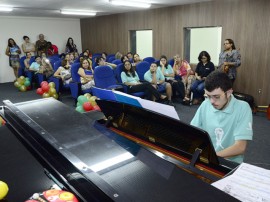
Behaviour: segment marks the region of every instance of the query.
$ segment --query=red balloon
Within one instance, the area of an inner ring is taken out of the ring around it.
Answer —
[[[42,87],[44,85],[48,85],[48,82],[46,81],[42,81],[40,85]]]
[[[86,103],[83,103],[83,108],[85,111],[89,111],[93,110],[93,106],[88,102],[84,102]]]
[[[47,84],[48,85],[44,84],[41,86],[41,87],[43,91],[44,92],[48,92],[50,88],[51,87]]]
[[[37,94],[42,95],[44,93],[42,89],[43,88],[38,88],[36,91]]]

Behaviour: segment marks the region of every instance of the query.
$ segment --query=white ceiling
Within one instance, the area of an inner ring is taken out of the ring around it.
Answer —
[[[97,16],[107,15],[119,13],[123,13],[132,11],[145,10],[141,8],[134,8],[122,6],[115,6],[110,4],[108,0],[0,0],[0,6],[11,6],[15,8],[12,12],[0,12],[0,16],[13,16],[36,17],[40,17],[75,18],[85,18],[85,16],[65,15],[60,14],[60,10],[66,9],[81,10],[87,10],[97,12]],[[179,5],[196,3],[201,2],[210,1],[212,0],[143,0],[138,0],[136,1],[140,1],[152,3],[151,9]],[[136,0],[130,0],[135,2]]]

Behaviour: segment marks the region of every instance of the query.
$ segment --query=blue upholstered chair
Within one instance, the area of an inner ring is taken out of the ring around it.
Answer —
[[[96,68],[95,68],[94,72],[94,76],[95,86],[99,88],[108,89],[122,90],[123,92],[123,87],[121,84],[117,84],[117,81],[115,77],[114,71],[111,67],[107,66],[100,66]]]
[[[147,57],[142,60],[145,61],[149,63],[150,65],[153,61],[154,63],[156,59],[153,57]]]
[[[120,64],[121,63],[123,62],[119,59],[116,59],[111,62],[112,63],[116,65]]]
[[[144,75],[150,68],[150,63],[146,62],[147,61],[143,61],[139,63],[136,65],[136,71],[141,81],[145,80],[144,79]]]

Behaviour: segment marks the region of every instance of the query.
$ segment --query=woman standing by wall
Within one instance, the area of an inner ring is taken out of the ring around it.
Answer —
[[[241,56],[239,50],[236,50],[236,48],[233,40],[231,39],[225,39],[224,44],[224,50],[220,53],[219,58],[219,62],[218,69],[228,74],[229,77],[232,82],[233,84],[236,78],[237,70],[237,69],[241,64]]]
[[[15,81],[18,77],[18,70],[20,66],[20,58],[21,50],[20,48],[12,38],[9,38],[8,41],[8,45],[6,49],[6,55],[9,56],[9,63],[12,68],[13,68],[14,74],[16,78]]]

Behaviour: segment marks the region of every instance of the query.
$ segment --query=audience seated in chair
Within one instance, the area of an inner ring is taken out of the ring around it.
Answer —
[[[35,62],[32,63],[29,68],[29,71],[34,72],[38,72],[40,68],[41,64],[41,57],[40,56],[36,56],[35,58]]]
[[[115,59],[122,59],[120,58],[124,55],[120,52],[118,50],[115,54]]]
[[[204,51],[203,51],[199,54],[198,59],[199,63],[198,63],[195,71],[195,75],[196,79],[192,85],[191,88],[192,93],[193,91],[193,104],[200,104],[200,103],[204,98],[204,83],[206,78],[211,72],[215,70],[214,64],[211,62],[211,58],[208,52]]]
[[[133,53],[132,52],[128,52],[126,55],[129,61],[130,60],[132,63],[133,61]]]
[[[61,78],[62,82],[62,83],[64,86],[69,84],[72,78],[71,77],[71,67],[68,62],[67,60],[63,60],[62,62],[61,60],[61,66],[55,71],[54,76],[54,77],[59,78]]]
[[[138,64],[143,61],[140,59],[139,53],[138,55],[137,53],[133,55],[133,61],[132,65],[135,69],[136,70],[137,63]]]
[[[41,60],[41,65],[38,72],[39,73],[43,75],[43,77],[39,77],[41,76],[38,77],[43,79],[39,79],[39,85],[43,80],[47,80],[47,82],[52,75],[53,77],[53,72],[54,72],[51,64],[49,60],[50,59],[44,58]]]
[[[177,92],[180,99],[179,103],[180,102],[181,104],[185,96],[185,90],[184,85],[181,80],[181,78],[175,78],[175,74],[173,69],[169,63],[168,65],[167,57],[163,55],[160,58],[160,66],[158,67],[165,77],[165,81],[171,84],[173,92],[173,97],[176,98],[177,98]]]
[[[24,64],[24,68],[25,66],[24,71],[28,71],[30,67],[30,63],[31,57],[32,57],[31,52],[27,52],[26,55],[26,56],[23,62]]]
[[[143,92],[145,93],[146,99],[150,100],[154,100],[158,99],[159,100],[164,101],[168,98],[167,97],[159,93],[156,88],[155,88],[148,82],[140,82],[140,80],[137,73],[132,66],[130,61],[125,61],[123,70],[121,74],[121,78],[123,83],[128,86],[128,90],[127,91],[128,93]]]
[[[99,56],[101,57],[97,57],[96,60],[96,65],[98,65],[94,68],[98,68],[100,66],[108,66],[112,69],[116,68],[117,65],[112,63],[106,62],[103,57]]]
[[[125,61],[130,60],[127,55],[123,55],[120,60],[121,60],[121,63],[124,63]]]
[[[190,91],[191,85],[195,79],[194,73],[190,66],[188,62],[180,57],[178,54],[174,56],[174,58],[173,69],[176,76],[181,77],[183,83],[185,88],[185,100],[188,101],[190,100]]]
[[[102,52],[101,55],[102,59],[103,58],[106,62],[108,58],[107,59],[108,54],[106,52]]]
[[[82,54],[82,56],[80,56],[80,62],[81,64],[83,60],[86,59],[87,59],[89,63],[91,68],[93,68],[92,63],[92,61],[89,57],[89,53],[86,51],[85,50]]]
[[[81,67],[79,68],[78,73],[80,75],[81,89],[84,90],[91,89],[91,87],[95,85],[93,76],[94,72],[90,64],[88,59],[83,59],[81,63]]]
[[[144,75],[144,80],[147,81],[152,84],[153,88],[154,87],[160,92],[166,91],[166,93],[168,100],[167,104],[173,106],[173,104],[171,100],[172,92],[172,87],[170,83],[166,82],[165,83],[165,78],[161,71],[157,68],[157,64],[154,62],[152,62],[150,66],[150,68]]]

